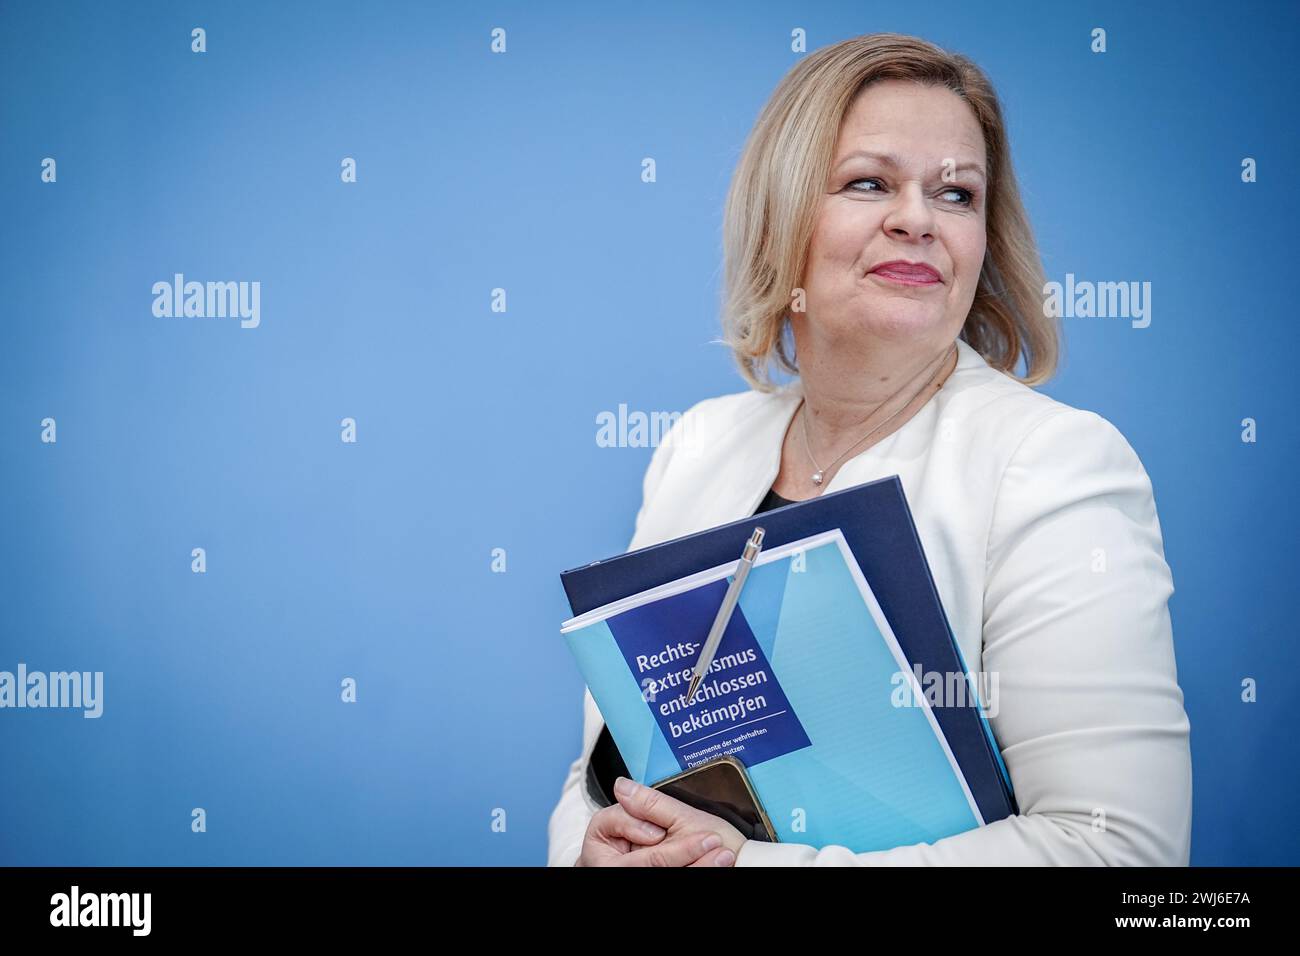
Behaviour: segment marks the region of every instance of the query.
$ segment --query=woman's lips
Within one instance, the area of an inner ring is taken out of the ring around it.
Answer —
[[[921,265],[898,262],[880,264],[871,273],[889,281],[902,285],[917,286],[937,285],[941,282],[935,271],[929,267]]]

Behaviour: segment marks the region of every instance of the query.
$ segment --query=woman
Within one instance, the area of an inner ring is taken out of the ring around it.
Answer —
[[[551,816],[549,862],[554,865],[1177,864],[1189,862],[1191,796],[1189,725],[1177,680],[1167,602],[1173,590],[1149,478],[1127,441],[1107,420],[1032,390],[1056,369],[1058,333],[1042,306],[1043,274],[1013,172],[999,103],[985,75],[968,61],[915,38],[880,33],[844,41],[809,55],[786,76],[761,114],[734,177],[725,211],[725,329],[749,390],[700,402],[687,411],[651,459],[630,550],[894,473],[900,476],[948,618],[969,667],[992,676],[1001,694],[990,722],[1013,783],[1021,814],[931,843],[855,855],[845,847],[749,842],[725,821],[628,780],[589,691],[585,695],[584,745]],[[769,375],[771,364],[799,377],[778,387]]]

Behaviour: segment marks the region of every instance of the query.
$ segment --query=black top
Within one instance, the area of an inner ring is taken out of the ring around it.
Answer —
[[[588,765],[586,785],[589,793],[599,806],[609,806],[616,802],[613,792],[613,783],[618,776],[631,776],[606,724],[602,728]],[[774,490],[770,490],[754,513],[758,514],[793,502],[780,496]]]
[[[784,498],[778,494],[774,490],[770,490],[766,496],[755,511],[756,514],[794,503],[793,500]]]

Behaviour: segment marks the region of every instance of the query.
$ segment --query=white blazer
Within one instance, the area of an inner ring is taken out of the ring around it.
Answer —
[[[942,601],[968,667],[996,675],[999,701],[990,722],[1014,786],[1021,814],[937,841],[856,855],[845,847],[747,841],[735,865],[1188,865],[1190,848],[1191,794],[1190,729],[1176,672],[1168,599],[1174,590],[1148,474],[1122,434],[1102,416],[1063,404],[990,367],[974,348],[958,339],[959,363],[942,388],[901,428],[842,465],[825,492],[896,474],[901,480]],[[629,551],[751,515],[778,475],[783,437],[801,399],[798,380],[772,394],[751,390],[703,400],[687,410],[651,456]],[[604,723],[593,698],[585,689],[583,751],[571,767],[549,821],[548,865],[573,865],[597,805],[585,787],[587,764]]]

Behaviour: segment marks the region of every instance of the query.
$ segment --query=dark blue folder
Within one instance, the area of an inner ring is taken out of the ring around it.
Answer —
[[[756,525],[765,527],[764,548],[770,548],[839,527],[880,604],[908,661],[926,672],[961,673],[966,670],[937,591],[899,478],[891,476],[775,509],[719,526],[560,573],[574,616],[659,585],[736,560]],[[932,710],[987,824],[1018,813],[1010,780],[990,728],[975,704],[960,706],[935,706]]]

